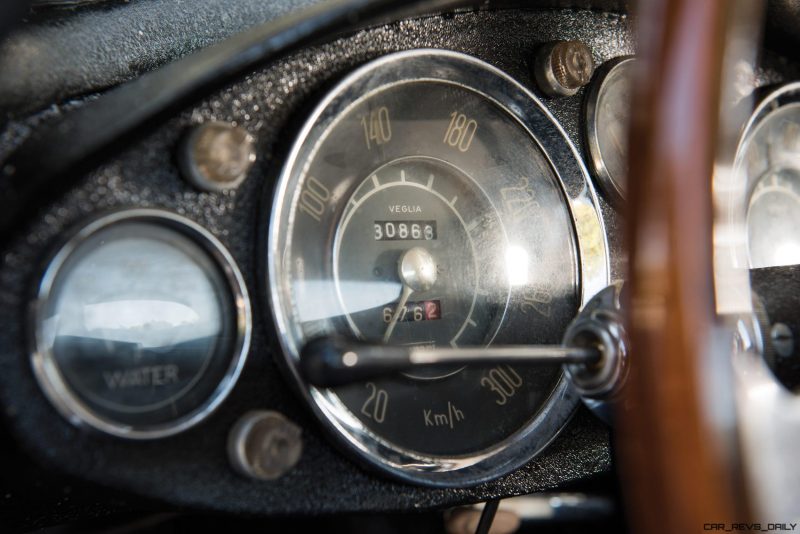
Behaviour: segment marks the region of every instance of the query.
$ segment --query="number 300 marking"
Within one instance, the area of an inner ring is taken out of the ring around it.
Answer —
[[[480,382],[482,386],[487,388],[499,396],[495,400],[496,404],[501,406],[506,404],[509,398],[513,397],[523,383],[523,380],[515,370],[509,366],[497,366],[486,373]]]

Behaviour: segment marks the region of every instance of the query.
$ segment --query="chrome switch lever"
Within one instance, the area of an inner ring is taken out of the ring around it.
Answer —
[[[627,379],[629,366],[628,340],[621,303],[623,288],[622,281],[607,287],[593,297],[568,327],[563,340],[563,345],[577,348],[590,346],[598,348],[602,356],[597,362],[586,364],[568,363],[564,365],[565,373],[583,399],[584,403],[600,418],[610,424],[613,419],[613,405],[619,398]]]
[[[562,345],[540,345],[445,348],[368,344],[335,335],[322,336],[309,341],[300,352],[300,363],[305,379],[313,385],[320,387],[334,387],[369,379],[373,377],[424,367],[450,365],[491,365],[499,363],[522,365],[563,365],[566,375],[583,398],[587,406],[605,421],[611,422],[609,403],[615,400],[627,377],[627,342],[620,305],[621,283],[607,287],[590,300],[568,328]]]

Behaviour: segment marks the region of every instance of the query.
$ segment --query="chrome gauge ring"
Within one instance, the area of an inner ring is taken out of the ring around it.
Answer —
[[[124,438],[149,439],[164,437],[183,431],[205,419],[226,398],[242,370],[249,347],[251,321],[249,300],[245,283],[230,253],[212,234],[190,220],[168,212],[150,209],[131,209],[108,214],[86,224],[71,237],[50,260],[33,303],[35,329],[32,365],[36,378],[51,403],[72,423]]]
[[[333,389],[319,389],[306,384],[298,368],[298,354],[305,343],[319,335],[337,333],[366,341],[408,345],[469,346],[557,343],[581,306],[609,282],[608,247],[597,200],[586,170],[566,134],[531,92],[491,65],[462,54],[433,50],[417,50],[389,55],[365,65],[341,81],[314,110],[292,148],[273,197],[267,258],[271,303],[287,370],[323,425],[341,445],[366,464],[405,481],[434,486],[469,486],[500,476],[524,464],[545,447],[566,423],[579,401],[558,367],[474,367],[431,369]]]

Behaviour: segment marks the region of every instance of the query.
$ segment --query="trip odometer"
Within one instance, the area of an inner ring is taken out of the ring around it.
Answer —
[[[605,237],[593,190],[570,142],[535,97],[501,72],[469,56],[439,51],[413,51],[388,56],[359,69],[336,87],[309,119],[291,153],[272,204],[269,269],[272,304],[288,368],[324,425],[362,460],[406,480],[433,485],[459,486],[478,483],[516,468],[544,448],[566,422],[578,401],[558,368],[500,366],[427,369],[324,391],[305,384],[297,368],[299,350],[307,341],[319,335],[335,333],[375,343],[453,347],[517,344],[557,343],[581,304],[609,283]]]

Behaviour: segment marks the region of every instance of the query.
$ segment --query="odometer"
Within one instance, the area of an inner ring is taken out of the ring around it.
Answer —
[[[592,188],[570,142],[534,96],[498,70],[468,56],[438,51],[416,51],[392,55],[369,64],[348,77],[320,104],[303,129],[282,174],[272,208],[269,267],[272,303],[288,368],[325,426],[360,458],[406,480],[435,485],[465,485],[477,483],[516,468],[542,449],[566,422],[577,401],[558,368],[476,367],[429,369],[330,390],[319,390],[304,383],[297,369],[298,348],[313,337],[334,332],[366,341],[392,344],[464,347],[492,344],[557,343],[582,303],[608,283],[605,237]]]

